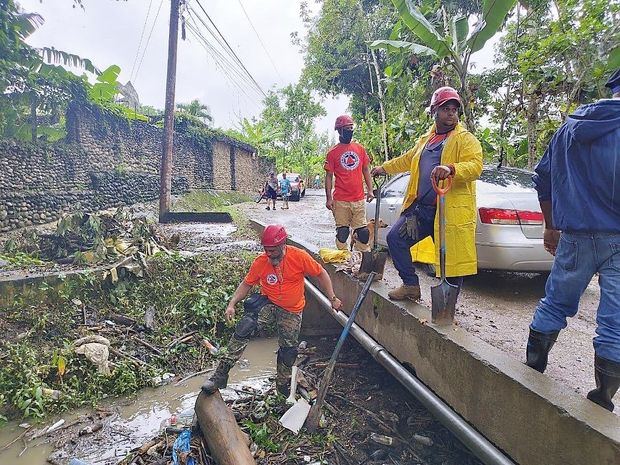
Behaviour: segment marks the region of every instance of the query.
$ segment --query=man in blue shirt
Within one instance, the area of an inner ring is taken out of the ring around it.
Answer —
[[[282,197],[283,203],[282,209],[289,209],[288,199],[290,195],[291,189],[291,185],[290,181],[287,177],[287,173],[283,173],[282,178],[279,182],[280,189]]]
[[[579,107],[566,121],[554,135],[533,176],[545,220],[544,247],[556,258],[545,288],[545,296],[538,304],[531,324],[526,353],[527,365],[541,372],[545,371],[549,352],[556,340],[560,330],[567,326],[567,318],[576,315],[580,298],[593,276],[598,272],[601,295],[597,313],[597,328],[594,340],[596,389],[589,392],[587,398],[613,412],[612,398],[620,386],[620,68],[612,76],[605,86],[612,90],[613,97]]]

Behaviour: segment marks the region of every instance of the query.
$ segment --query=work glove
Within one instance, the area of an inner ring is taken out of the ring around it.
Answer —
[[[398,233],[401,238],[406,239],[417,240],[418,232],[418,228],[417,219],[415,215],[411,214],[407,214],[405,217],[405,221],[399,229]]]

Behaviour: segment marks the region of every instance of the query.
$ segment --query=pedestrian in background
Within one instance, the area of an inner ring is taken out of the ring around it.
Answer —
[[[438,181],[452,176],[452,187],[445,195],[446,215],[446,273],[449,283],[461,287],[463,276],[477,274],[477,260],[475,243],[476,207],[475,181],[480,176],[482,169],[482,150],[479,141],[459,123],[459,113],[461,109],[461,99],[456,90],[450,87],[441,87],[434,92],[431,99],[431,111],[435,122],[429,131],[418,140],[414,148],[372,170],[374,176],[410,171],[410,178],[399,219],[395,222],[387,236],[387,240],[390,256],[404,284],[387,294],[392,300],[419,299],[420,293],[419,281],[411,256],[410,247],[429,236],[436,238],[439,234],[439,221],[436,202],[437,196],[432,186],[432,176]],[[435,241],[435,269],[439,270],[439,241]]]
[[[596,317],[597,327],[593,342],[595,353],[594,367],[596,388],[587,394],[587,398],[613,412],[612,398],[620,386],[620,70],[616,70],[606,84],[614,97],[579,107],[554,134],[543,157],[535,169],[534,181],[545,220],[544,246],[555,258],[552,269],[545,286],[545,297],[541,299],[535,311],[530,329],[526,352],[526,364],[542,373],[546,370],[549,352],[557,339],[559,332],[567,326],[567,318],[577,314],[580,297],[597,272],[601,295]]]
[[[289,199],[291,191],[291,185],[290,181],[287,177],[287,173],[283,173],[282,178],[279,182],[280,191],[282,198],[283,204],[282,209],[289,209]]]
[[[319,189],[321,186],[321,182],[320,175],[318,174],[316,174],[314,181],[314,186],[312,186],[316,189]]]
[[[368,243],[371,235],[367,226],[365,208],[365,200],[370,201],[374,198],[373,194],[372,179],[370,173],[370,159],[365,149],[361,144],[352,141],[354,126],[353,119],[347,115],[337,117],[335,124],[335,129],[338,133],[340,142],[330,149],[326,157],[324,168],[326,172],[325,180],[326,208],[332,211],[336,225],[336,247],[341,250],[348,250],[347,242],[352,229],[356,239],[354,246],[355,250],[364,251],[369,250]],[[366,193],[363,191],[366,184]]]
[[[267,205],[266,209],[269,210],[271,209],[269,204],[271,200],[272,205],[272,209],[275,210],[276,208],[276,204],[277,194],[279,189],[279,185],[278,180],[274,172],[270,172],[269,176],[266,181],[264,189],[267,200]]]

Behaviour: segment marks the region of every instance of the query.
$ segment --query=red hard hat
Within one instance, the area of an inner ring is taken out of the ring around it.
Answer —
[[[285,243],[287,238],[287,234],[284,226],[277,224],[273,224],[267,226],[264,230],[261,240],[262,246],[272,247],[281,245]]]
[[[345,126],[349,125],[353,125],[354,123],[353,119],[348,115],[342,115],[336,118],[335,125],[334,129],[337,130]]]
[[[451,87],[445,86],[437,89],[433,94],[431,98],[431,108],[437,108],[445,103],[450,100],[455,100],[461,105],[462,105],[460,97],[458,93],[455,89]]]

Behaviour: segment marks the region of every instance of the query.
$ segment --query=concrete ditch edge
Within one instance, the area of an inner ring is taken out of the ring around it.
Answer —
[[[620,419],[550,378],[527,367],[522,363],[457,326],[446,328],[430,324],[430,310],[418,304],[392,302],[387,297],[388,288],[382,281],[371,287],[371,299],[367,298],[355,322],[403,364],[411,368],[422,381],[466,420],[518,463],[531,465],[616,465],[620,463]],[[327,265],[335,290],[347,308],[351,308],[362,284],[349,275],[335,272],[333,266]],[[292,239],[289,243],[305,249],[316,257],[318,250],[314,245]],[[306,316],[310,317],[315,312],[325,313],[309,299]],[[265,225],[251,219],[251,226],[259,233]]]

